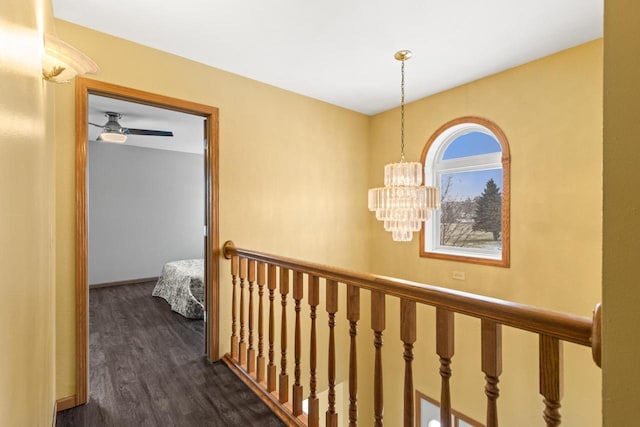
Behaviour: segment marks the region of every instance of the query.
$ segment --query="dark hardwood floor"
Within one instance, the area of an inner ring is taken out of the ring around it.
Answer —
[[[172,311],[165,300],[150,296],[155,282],[95,289],[90,291],[90,400],[86,405],[60,412],[57,417],[57,427],[78,426],[120,426],[226,426],[285,426],[223,362],[209,363],[204,356],[203,322],[187,319]]]

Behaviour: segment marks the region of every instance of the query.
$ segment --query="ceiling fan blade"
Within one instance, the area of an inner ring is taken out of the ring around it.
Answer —
[[[105,124],[99,125],[101,124],[97,124],[90,122],[88,122],[88,124],[96,127],[103,128],[105,127]]]
[[[155,136],[174,137],[173,132],[169,131],[151,130],[143,129],[123,128],[121,133],[132,135],[140,135]]]

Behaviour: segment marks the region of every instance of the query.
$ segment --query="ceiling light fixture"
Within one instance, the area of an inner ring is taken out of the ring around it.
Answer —
[[[401,153],[400,162],[387,164],[384,169],[384,187],[370,189],[368,193],[368,206],[370,211],[375,211],[377,220],[383,221],[385,230],[391,232],[394,241],[411,241],[414,232],[419,231],[422,223],[429,219],[432,210],[440,208],[440,196],[438,187],[426,187],[422,185],[423,179],[423,168],[420,162],[405,162],[404,143],[405,89],[405,61],[412,57],[412,52],[408,50],[402,50],[395,53],[394,58],[401,62]]]
[[[109,120],[103,125],[99,125],[89,122],[89,124],[102,128],[102,131],[96,140],[99,141],[115,143],[125,143],[127,139],[127,135],[123,131],[123,127],[119,124],[118,120],[122,117],[121,114],[113,112],[106,112],[105,116]]]
[[[122,118],[122,114],[115,112],[105,112],[104,114],[108,121],[104,124],[99,124],[88,122],[88,124],[102,129],[100,136],[95,140],[107,142],[122,143],[126,142],[128,135],[135,135],[161,137],[173,137],[174,135],[172,131],[168,131],[147,129],[139,129],[124,127],[117,121]]]
[[[102,132],[97,139],[97,141],[101,141],[115,143],[125,143],[127,139],[127,135],[117,132]]]
[[[121,114],[113,112],[106,112],[104,116],[108,119],[106,124],[102,125],[97,125],[93,123],[89,122],[89,124],[103,128],[102,131],[96,141],[101,141],[115,143],[125,143],[127,139],[127,136],[122,127],[118,121],[122,117]]]
[[[85,54],[54,36],[49,34],[44,34],[44,52],[42,60],[42,76],[44,80],[50,81],[56,83],[65,83],[70,81],[78,75],[96,73],[99,69],[96,63]]]

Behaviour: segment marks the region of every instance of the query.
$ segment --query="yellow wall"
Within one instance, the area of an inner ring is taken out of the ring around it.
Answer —
[[[60,37],[89,55],[101,66],[101,72],[95,78],[113,83],[218,107],[220,112],[220,243],[232,238],[238,246],[362,270],[368,270],[368,212],[361,208],[366,198],[368,117],[178,57],[61,21],[55,21]],[[72,86],[57,92],[56,136],[57,144],[57,252],[57,394],[58,398],[73,395],[75,390],[74,355],[74,102]],[[222,353],[228,352],[230,324],[229,263],[221,260],[221,309]]]
[[[586,44],[410,104],[406,111],[406,134],[407,158],[418,160],[427,138],[442,124],[457,117],[471,115],[484,117],[497,123],[507,135],[511,150],[511,268],[499,268],[418,257],[418,235],[411,244],[394,243],[378,221],[371,219],[373,272],[457,289],[523,303],[589,316],[594,305],[600,301],[601,252],[602,168],[601,138],[602,126],[602,40]],[[538,394],[536,337],[509,329],[504,330],[504,371],[500,385],[502,391],[499,406],[502,425],[539,425],[541,421],[541,398]],[[591,360],[589,349],[566,344],[566,392],[562,412],[567,425],[598,425],[600,420],[600,371]],[[457,345],[452,382],[454,407],[479,420],[484,420],[483,382],[479,356],[479,322],[457,316]],[[381,186],[384,164],[398,159],[399,113],[396,109],[374,116],[371,121],[369,186]],[[416,344],[416,388],[439,400],[439,379],[434,344],[433,311],[425,308],[419,312],[419,338]],[[387,374],[385,395],[389,396],[385,409],[387,419],[399,419],[401,406],[391,398],[401,396],[402,367],[397,301],[388,304],[385,358]],[[466,281],[452,280],[453,270],[466,272]]]
[[[633,425],[640,416],[640,406],[637,399],[640,394],[640,366],[638,362],[639,344],[636,326],[640,321],[640,289],[638,285],[637,273],[640,250],[640,201],[637,187],[640,182],[640,170],[637,163],[640,158],[640,121],[638,117],[640,58],[637,53],[640,49],[640,35],[638,24],[640,17],[640,3],[622,0],[606,0],[605,7],[604,105],[604,191],[603,236],[603,417],[605,426],[618,426]]]
[[[0,291],[3,307],[0,311],[0,339],[3,348],[0,354],[0,426],[42,426],[51,425],[54,404],[55,370],[54,347],[55,343],[54,288],[53,214],[54,210],[53,185],[54,166],[52,85],[41,80],[42,33],[52,22],[49,2],[41,0],[3,0],[0,4],[0,267],[1,274]]]

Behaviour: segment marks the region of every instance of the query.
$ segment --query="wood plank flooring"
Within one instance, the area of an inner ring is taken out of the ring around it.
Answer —
[[[178,427],[193,426],[252,426],[279,427],[284,425],[256,395],[221,362],[209,363],[204,356],[203,322],[187,319],[172,311],[163,299],[150,296],[155,282],[93,289],[90,292],[90,401],[86,405],[60,412],[57,418],[57,427],[86,426],[96,427],[105,426],[174,426]]]

